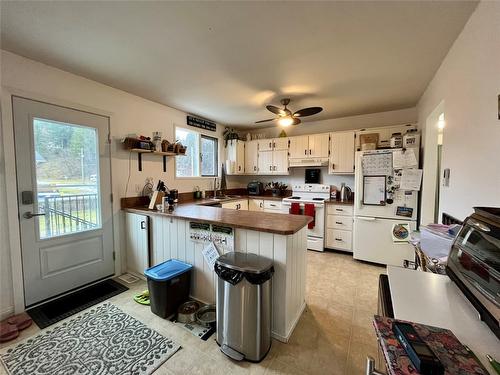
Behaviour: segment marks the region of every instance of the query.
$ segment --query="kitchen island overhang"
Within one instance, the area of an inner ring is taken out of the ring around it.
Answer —
[[[229,227],[233,229],[234,243],[233,251],[253,253],[272,259],[275,270],[272,288],[272,336],[283,342],[288,341],[305,307],[307,238],[306,227],[312,218],[305,216],[232,210],[214,207],[199,206],[192,204],[178,205],[174,212],[166,213],[140,207],[124,208],[125,215],[144,215],[150,217],[150,247],[149,252],[150,266],[172,259],[182,260],[193,265],[193,274],[191,282],[191,297],[207,303],[216,303],[217,276],[205,261],[201,251],[209,242],[192,236],[192,223],[204,223],[212,225]],[[226,247],[222,247],[221,253],[229,251]],[[127,234],[127,240],[131,237]]]

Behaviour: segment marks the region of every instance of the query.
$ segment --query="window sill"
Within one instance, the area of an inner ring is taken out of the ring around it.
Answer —
[[[192,180],[209,179],[220,178],[220,176],[215,176],[191,177],[180,177],[176,176],[175,179],[182,180]]]

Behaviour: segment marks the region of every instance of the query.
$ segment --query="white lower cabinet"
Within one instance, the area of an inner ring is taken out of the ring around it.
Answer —
[[[353,207],[348,205],[328,204],[327,207],[327,211],[325,235],[326,239],[326,247],[328,248],[352,252],[352,239],[353,217]]]
[[[251,211],[263,211],[264,209],[264,200],[258,199],[248,199],[248,210]]]
[[[142,277],[143,278],[144,272],[149,266],[149,216],[131,213],[126,213],[125,216],[126,238],[126,257],[127,271]]]
[[[240,210],[248,210],[248,201],[247,199],[243,199],[244,200],[230,201],[232,202],[223,203],[222,206],[221,204],[222,208]]]

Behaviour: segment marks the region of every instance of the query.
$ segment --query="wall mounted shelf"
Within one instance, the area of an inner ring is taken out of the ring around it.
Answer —
[[[150,154],[160,156],[162,156],[163,160],[163,172],[166,172],[166,160],[167,156],[185,156],[185,154],[179,154],[172,152],[165,152],[155,151],[142,149],[132,148],[134,149],[129,149],[130,152],[137,153],[138,155],[138,170],[142,172],[142,154]]]

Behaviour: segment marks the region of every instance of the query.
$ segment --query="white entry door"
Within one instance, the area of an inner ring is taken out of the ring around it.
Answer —
[[[17,176],[25,302],[29,306],[87,284],[114,274],[111,196],[109,134],[109,118],[85,112],[13,96],[13,109]]]

